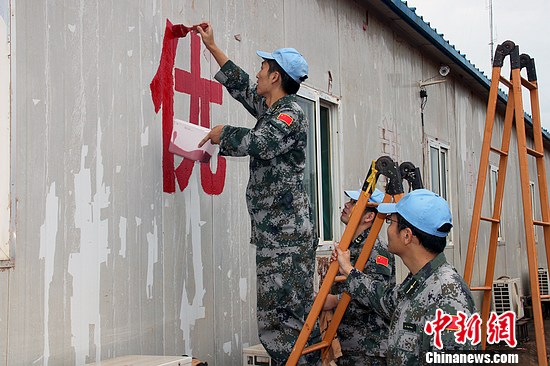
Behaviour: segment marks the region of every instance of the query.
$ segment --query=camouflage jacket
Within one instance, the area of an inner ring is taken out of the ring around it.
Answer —
[[[349,281],[333,285],[333,292],[338,293],[347,292],[353,297],[338,329],[338,335],[344,355],[350,352],[357,356],[374,356],[385,357],[387,349],[388,328],[390,323],[389,318],[383,317],[376,313],[362,296],[361,292],[355,293],[349,285]],[[379,281],[386,287],[395,287],[395,264],[394,255],[388,252],[386,243],[381,241],[377,237],[363,272],[368,273],[370,277]],[[351,263],[356,263],[370,230],[367,229],[349,244]]]
[[[257,94],[256,85],[251,82],[249,75],[229,60],[214,77],[223,84],[231,95],[245,107],[258,120],[252,129],[227,125],[222,129],[220,145],[220,154],[230,156],[250,156],[250,175],[246,193],[246,201],[251,220],[251,243],[256,245],[258,256],[272,257],[283,252],[293,251],[298,244],[312,246],[313,230],[309,198],[303,186],[308,126],[308,121],[301,107],[297,104],[295,95],[288,95],[280,99],[268,108],[264,98]]]
[[[459,310],[469,316],[476,312],[472,294],[462,278],[448,262],[442,252],[426,265],[415,275],[409,274],[401,285],[388,289],[384,284],[356,270],[352,270],[348,279],[350,287],[355,294],[362,293],[364,299],[367,299],[373,308],[382,315],[391,316],[391,322],[389,330],[387,361],[388,365],[417,365],[425,361],[425,351],[438,351],[433,342],[433,335],[427,335],[424,331],[425,322],[434,320],[437,309],[441,309],[445,314],[456,315]],[[443,350],[456,350],[479,349],[468,341],[463,345],[455,343],[455,331],[447,329],[441,332],[443,346]]]

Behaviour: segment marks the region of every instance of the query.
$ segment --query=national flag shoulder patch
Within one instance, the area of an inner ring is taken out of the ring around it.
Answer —
[[[280,113],[277,118],[277,119],[282,121],[289,126],[291,125],[294,119],[289,115],[284,113]]]
[[[384,256],[378,255],[376,258],[376,264],[380,264],[386,266],[387,268],[389,264],[389,260],[388,258]]]

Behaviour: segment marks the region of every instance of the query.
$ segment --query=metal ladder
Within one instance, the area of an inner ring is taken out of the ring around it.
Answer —
[[[388,179],[385,196],[382,202],[398,202],[403,195],[403,179],[407,180],[411,189],[423,188],[419,170],[411,162],[405,162],[398,166],[390,157],[384,156],[373,162],[363,184],[361,195],[355,206],[352,210],[349,222],[339,243],[339,247],[343,250],[347,250],[367,205],[376,205],[368,202],[380,175],[384,176]],[[343,293],[339,302],[334,312],[333,317],[320,342],[306,348],[306,344],[318,319],[326,299],[334,282],[338,281],[337,276],[339,268],[336,261],[331,263],[299,336],[286,363],[287,366],[295,366],[301,356],[322,349],[322,359],[327,357],[338,327],[341,322],[351,298],[349,294]],[[384,214],[378,214],[375,219],[355,265],[358,270],[362,271],[368,260],[385,218]]]
[[[539,365],[548,365],[547,361],[540,291],[539,293],[537,251],[535,243],[535,225],[543,226],[546,253],[550,253],[550,210],[548,204],[548,189],[544,159],[544,150],[540,117],[538,90],[534,59],[525,54],[519,55],[519,47],[511,41],[506,41],[497,47],[493,63],[491,83],[487,107],[486,121],[477,182],[464,275],[465,282],[470,286],[472,291],[483,291],[482,314],[482,345],[485,350],[487,335],[487,323],[491,305],[492,285],[495,269],[496,256],[507,166],[512,129],[515,121],[518,149],[518,154],[527,254],[531,292],[532,296],[537,352]],[[491,226],[487,265],[484,286],[471,287],[472,276],[480,224],[481,221],[489,222]],[[490,151],[499,156],[499,166],[492,217],[481,216],[483,198],[488,170]],[[498,94],[499,83],[503,83],[509,90],[504,122],[501,148],[496,148],[491,145]],[[533,218],[528,165],[528,155],[534,157],[536,161],[542,220],[538,221]],[[527,146],[522,95],[522,85],[529,90],[533,124],[534,149]],[[500,76],[504,59],[510,55],[511,73],[511,81]],[[521,77],[520,72],[523,67],[527,69],[528,81]],[[548,265],[550,269],[550,260],[547,254]]]

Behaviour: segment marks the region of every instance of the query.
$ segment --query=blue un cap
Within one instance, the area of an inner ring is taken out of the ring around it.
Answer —
[[[378,203],[379,205],[382,201],[384,197],[384,193],[378,189],[376,187],[374,191],[371,195],[369,199],[369,202],[374,203]],[[360,198],[361,191],[357,190],[356,191],[352,190],[345,190],[344,192],[347,197],[356,201]]]
[[[440,237],[446,237],[452,225],[452,219],[450,209],[447,201],[435,193],[425,189],[417,189],[403,196],[398,203],[383,203],[378,206],[378,212],[386,214],[398,213],[408,222],[416,228],[428,234]]]
[[[261,51],[256,51],[257,55],[264,59],[271,60],[275,60],[290,77],[299,84],[308,78],[308,65],[304,57],[294,48],[281,48],[269,53]]]

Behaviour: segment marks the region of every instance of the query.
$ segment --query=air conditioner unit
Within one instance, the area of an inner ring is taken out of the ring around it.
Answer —
[[[248,347],[243,349],[243,366],[271,366],[271,359],[269,355],[265,349],[262,344],[259,344],[254,346]]]
[[[548,269],[544,268],[540,268],[538,269],[538,273],[539,289],[540,295],[550,295],[550,289],[549,280]]]
[[[493,292],[492,290],[493,308],[497,314],[501,314],[507,311],[512,311],[516,314],[516,318],[520,319],[524,317],[524,310],[521,297],[522,295],[520,290],[521,286],[519,278],[510,278],[506,276],[503,276],[493,282]]]

